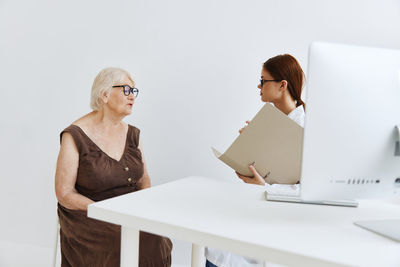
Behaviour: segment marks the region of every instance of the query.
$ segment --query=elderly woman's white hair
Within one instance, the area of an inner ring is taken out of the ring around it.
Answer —
[[[112,86],[117,85],[122,82],[126,78],[130,79],[134,84],[134,82],[129,73],[123,69],[119,68],[108,67],[100,71],[94,80],[91,91],[91,96],[90,107],[94,110],[100,110],[104,103],[101,98],[104,93],[108,96],[111,92]]]

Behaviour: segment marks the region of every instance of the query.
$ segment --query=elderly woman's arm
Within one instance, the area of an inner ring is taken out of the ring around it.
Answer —
[[[139,190],[151,187],[151,181],[149,175],[147,171],[147,169],[144,157],[142,145],[140,140],[139,142],[139,146],[138,146],[140,151],[141,151],[142,156],[142,160],[143,164],[144,172],[142,176],[137,183],[137,187]]]
[[[64,133],[62,137],[61,146],[58,158],[55,179],[55,186],[56,196],[60,204],[65,207],[69,209],[78,210],[87,210],[88,205],[94,202],[90,199],[78,193],[75,188],[78,167],[79,165],[79,155],[72,136],[68,133]]]

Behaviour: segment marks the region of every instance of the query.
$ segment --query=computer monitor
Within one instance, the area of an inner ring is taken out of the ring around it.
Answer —
[[[396,125],[400,125],[400,51],[395,50],[327,43],[318,43],[310,45],[309,55],[306,94],[306,111],[302,163],[301,190],[301,199],[308,200],[337,200],[388,197],[400,196],[400,157],[398,149],[399,134]]]

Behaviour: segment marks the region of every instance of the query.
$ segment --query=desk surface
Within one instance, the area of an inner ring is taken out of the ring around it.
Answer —
[[[247,256],[293,266],[400,266],[400,244],[353,225],[353,221],[379,219],[400,219],[400,204],[387,201],[362,201],[358,208],[312,205],[289,203],[269,202],[264,200],[264,187],[255,185],[231,183],[203,177],[189,177],[180,180],[92,204],[87,210],[90,217],[125,226],[198,244],[227,250]]]

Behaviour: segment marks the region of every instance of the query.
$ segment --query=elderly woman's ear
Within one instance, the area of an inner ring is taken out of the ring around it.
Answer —
[[[107,103],[109,98],[109,94],[107,92],[103,92],[101,96],[101,98],[104,104],[106,104]]]

